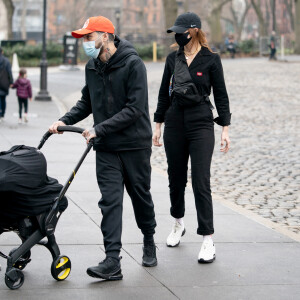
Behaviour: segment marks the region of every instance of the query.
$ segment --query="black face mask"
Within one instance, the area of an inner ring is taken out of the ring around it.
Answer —
[[[178,45],[183,47],[183,46],[187,45],[192,38],[193,37],[187,38],[187,37],[189,34],[189,32],[185,33],[180,33],[182,34],[176,33],[175,35],[175,39]]]

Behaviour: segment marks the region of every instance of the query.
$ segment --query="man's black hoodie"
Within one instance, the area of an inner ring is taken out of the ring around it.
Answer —
[[[85,68],[86,84],[82,90],[82,97],[73,108],[60,119],[67,125],[72,125],[87,117],[91,113],[93,114],[95,131],[97,136],[94,146],[94,150],[101,151],[118,151],[149,148],[152,143],[151,139],[152,133],[149,115],[148,99],[147,80],[146,69],[143,62],[138,55],[136,51],[128,41],[120,39],[116,35],[115,40],[116,52],[107,63],[103,63],[98,59],[90,59]]]

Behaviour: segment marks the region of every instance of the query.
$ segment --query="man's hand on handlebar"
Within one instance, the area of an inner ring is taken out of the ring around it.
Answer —
[[[58,126],[65,126],[66,124],[61,121],[57,121],[55,122],[49,127],[49,131],[50,133],[54,133],[63,134],[63,132],[58,132],[57,129]]]
[[[84,133],[83,131],[82,136],[84,136],[87,141],[87,145],[89,143],[91,139],[96,137],[95,129],[93,127],[92,129],[88,129],[84,130]]]

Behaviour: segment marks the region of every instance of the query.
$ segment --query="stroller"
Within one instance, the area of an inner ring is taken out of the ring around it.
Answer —
[[[30,249],[37,244],[44,246],[50,251],[53,259],[51,266],[51,271],[52,277],[58,281],[64,280],[69,276],[71,269],[71,260],[66,256],[61,254],[54,235],[57,223],[63,211],[67,208],[68,204],[65,194],[85,158],[89,152],[93,145],[93,138],[89,143],[78,163],[64,186],[60,185],[57,180],[47,176],[47,164],[44,155],[39,151],[52,133],[46,132],[42,138],[37,148],[30,147],[22,145],[12,147],[9,151],[0,153],[0,235],[4,232],[13,231],[17,233],[23,243],[17,248],[11,250],[8,256],[0,252],[0,256],[7,259],[7,266],[5,276],[5,284],[11,289],[18,289],[24,284],[24,275],[22,271],[31,260],[31,254]],[[57,131],[64,132],[64,131],[82,133],[84,129],[72,126],[59,126]],[[46,236],[48,240],[43,240]]]

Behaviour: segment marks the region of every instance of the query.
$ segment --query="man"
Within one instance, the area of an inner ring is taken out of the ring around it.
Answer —
[[[270,49],[270,53],[269,60],[277,60],[276,55],[276,50],[277,52],[276,45],[276,32],[274,31],[272,31],[270,39],[270,46],[269,44]]]
[[[119,256],[121,247],[122,215],[122,208],[124,184],[132,201],[137,224],[144,236],[143,257],[142,265],[149,267],[157,266],[156,249],[153,237],[156,225],[153,203],[150,192],[150,183],[151,169],[150,162],[152,139],[152,133],[149,115],[146,70],[144,64],[131,44],[114,35],[114,27],[111,21],[103,16],[89,18],[81,29],[71,32],[75,38],[83,38],[83,46],[87,55],[91,57],[85,68],[86,84],[82,90],[82,97],[71,110],[49,128],[50,132],[57,133],[57,127],[61,125],[72,125],[85,118],[92,112],[94,120],[94,128],[85,130],[83,136],[89,141],[94,137],[94,149],[96,153],[96,166],[97,180],[102,196],[99,202],[103,217],[101,224],[101,229],[103,234],[106,258],[96,266],[86,269],[89,276],[111,280],[119,280],[123,278]]]
[[[8,95],[9,91],[9,87],[13,82],[13,78],[12,74],[11,65],[8,59],[3,55],[4,53],[3,49],[0,46],[0,122],[2,122],[5,115],[6,107],[6,96]]]

